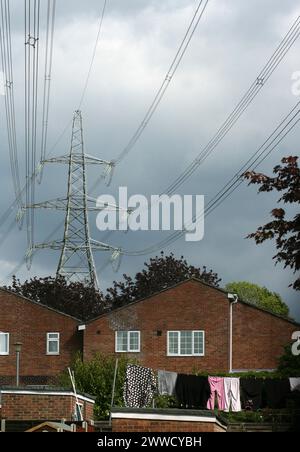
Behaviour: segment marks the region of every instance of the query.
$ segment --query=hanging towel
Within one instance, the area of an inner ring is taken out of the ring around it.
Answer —
[[[225,403],[224,382],[224,378],[222,377],[216,377],[210,376],[209,375],[208,380],[210,387],[210,397],[208,400],[207,404],[207,408],[211,410],[214,410],[215,406],[215,393],[217,393],[217,395],[218,409],[223,411],[225,408]]]
[[[177,379],[178,374],[174,372],[158,370],[158,391],[160,395],[167,395],[171,396],[175,395],[175,387]]]
[[[240,379],[235,377],[225,377],[224,380],[225,405],[225,411],[230,411],[237,412],[241,411],[240,390]]]
[[[292,378],[293,377],[289,378],[290,387],[291,391],[300,391],[300,377]]]
[[[191,375],[178,374],[175,389],[176,396],[180,405],[185,408],[206,408],[207,402],[210,395],[210,388],[208,382],[208,378],[199,376]]]
[[[126,374],[124,386],[123,396],[126,407],[134,407],[141,408],[146,407],[151,404],[152,400],[154,396],[157,392],[157,384],[155,376],[152,369],[139,366],[135,365],[128,365],[126,369]]]
[[[241,396],[242,409],[253,411],[262,408],[263,381],[263,379],[259,378],[248,378],[240,378]]]
[[[290,393],[290,383],[288,377],[283,379],[266,379],[264,383],[264,389],[266,398],[265,403],[266,407],[274,409],[285,408],[286,406],[286,401],[287,397]]]

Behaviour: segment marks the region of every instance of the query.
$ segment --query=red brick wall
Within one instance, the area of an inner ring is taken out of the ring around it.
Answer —
[[[194,281],[189,281],[124,309],[119,310],[102,317],[87,325],[84,342],[84,359],[90,359],[95,352],[102,352],[106,354],[114,354],[115,344],[114,330],[141,330],[141,352],[137,354],[130,353],[129,356],[137,358],[141,364],[156,369],[161,369],[185,372],[194,370],[205,371],[226,371],[228,366],[228,305],[225,294]],[[205,357],[167,357],[167,330],[205,330]],[[162,331],[162,336],[157,336],[157,330]]]
[[[188,281],[147,299],[99,318],[87,325],[85,332],[84,347],[84,359],[90,359],[97,351],[106,354],[115,354],[115,330],[141,330],[141,353],[127,355],[131,357],[136,357],[141,364],[156,369],[162,369],[186,373],[197,371],[218,372],[229,370],[228,358],[229,340],[229,302],[226,294],[196,281]],[[297,329],[296,325],[241,303],[233,306],[234,343],[233,362],[233,369],[251,369],[272,368],[276,367],[277,359],[282,350],[282,346],[288,343],[291,336],[291,332]],[[167,330],[205,330],[205,357],[167,357]],[[162,336],[157,336],[157,330],[162,331]]]
[[[126,419],[112,419],[112,431],[115,432],[222,432],[220,431],[226,432],[219,425],[213,422],[188,422],[174,421],[152,420]]]
[[[0,379],[11,376],[13,381],[15,379],[16,369],[16,356],[13,344],[18,341],[23,343],[20,356],[20,371],[21,377],[28,376],[55,376],[69,365],[73,356],[76,351],[81,349],[81,335],[77,331],[78,322],[74,319],[41,306],[33,303],[15,295],[0,290],[0,331],[10,333],[9,341],[10,345],[9,356],[0,356]],[[51,356],[46,354],[46,332],[60,332],[60,354]],[[11,383],[8,378],[6,383]]]
[[[242,303],[239,303],[233,306],[233,369],[272,369],[277,367],[278,363],[278,358],[283,354],[283,346],[288,344],[291,340],[292,332],[300,329],[296,325]]]
[[[11,393],[2,393],[1,410],[1,418],[8,420],[57,420],[66,419],[66,421],[73,421],[72,417],[76,400],[74,395],[70,395],[25,394]],[[93,410],[94,404],[90,402],[79,399],[79,403],[83,403],[83,414],[84,420],[88,420],[93,419]]]

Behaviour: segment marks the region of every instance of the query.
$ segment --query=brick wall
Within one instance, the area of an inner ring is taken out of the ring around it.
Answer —
[[[115,432],[183,432],[219,432],[224,431],[216,423],[199,422],[162,421],[133,420],[123,419],[115,419],[112,423],[112,431]]]
[[[75,395],[71,393],[52,393],[47,392],[41,393],[30,391],[30,393],[24,394],[17,390],[4,390],[1,394],[1,418],[8,420],[42,420],[57,420],[66,419],[66,421],[72,421],[72,414],[73,414],[76,401]],[[78,396],[78,400],[83,406],[83,416],[84,420],[89,420],[93,419],[93,410],[94,404],[92,400],[91,401],[85,400]]]
[[[273,369],[277,367],[278,363],[278,358],[283,354],[283,347],[291,341],[291,336],[293,331],[299,330],[299,326],[267,313],[242,303],[239,303],[233,306],[233,369]]]
[[[161,409],[146,409],[138,410],[125,408],[119,409],[115,408],[112,412],[112,431],[115,432],[198,432],[225,432],[226,428],[215,416],[212,412],[206,411]]]
[[[0,331],[10,333],[9,341],[10,345],[9,356],[0,356],[0,384],[11,384],[15,382],[16,366],[16,356],[13,344],[18,341],[22,342],[22,347],[20,357],[20,367],[21,383],[32,384],[44,384],[48,382],[46,377],[51,377],[55,376],[67,367],[70,363],[74,353],[82,348],[82,343],[81,333],[77,333],[77,326],[79,322],[75,319],[52,310],[0,289]],[[46,354],[46,332],[60,332],[60,354],[51,356]]]
[[[194,280],[190,280],[146,299],[102,316],[86,325],[84,344],[84,359],[89,359],[97,352],[108,354],[115,354],[115,330],[141,330],[141,353],[127,355],[131,357],[137,358],[141,365],[148,366],[154,369],[162,369],[186,373],[195,371],[220,372],[229,370],[229,304],[227,294]],[[282,351],[282,347],[290,341],[292,331],[299,330],[299,326],[247,305],[240,303],[233,306],[233,369],[267,369],[276,367],[278,357]],[[205,357],[167,357],[167,330],[205,330]],[[157,336],[157,331],[161,331],[161,336]]]
[[[103,316],[88,324],[85,331],[84,348],[84,359],[90,359],[96,351],[108,354],[113,354],[115,350],[115,330],[141,330],[141,352],[137,354],[128,354],[132,357],[136,357],[141,364],[157,369],[173,370],[179,372],[185,372],[193,370],[223,371],[227,370],[228,364],[228,304],[223,293],[212,289],[195,281],[189,281],[127,307]],[[205,330],[205,357],[167,357],[167,330]],[[161,331],[162,335],[158,336],[156,331]]]

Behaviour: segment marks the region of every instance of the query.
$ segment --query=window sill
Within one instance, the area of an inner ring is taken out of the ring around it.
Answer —
[[[45,354],[48,356],[58,356],[61,354],[59,353],[52,353],[50,352]]]
[[[168,354],[165,356],[170,357],[182,358],[189,357],[203,357],[206,355],[202,354],[184,354],[186,355],[178,354]]]
[[[134,350],[136,351],[129,350],[131,351],[115,351],[115,353],[140,353],[140,350]]]

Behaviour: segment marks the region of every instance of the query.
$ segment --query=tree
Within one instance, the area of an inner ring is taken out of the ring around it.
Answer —
[[[33,278],[22,283],[14,275],[12,284],[8,289],[44,305],[48,306],[78,318],[84,321],[94,318],[113,307],[120,306],[140,298],[148,296],[160,290],[193,276],[197,277],[213,285],[217,286],[220,280],[217,274],[211,271],[207,271],[206,266],[201,269],[187,264],[183,257],[176,259],[173,254],[166,256],[162,252],[160,257],[151,258],[149,263],[145,263],[146,269],[136,274],[134,278],[125,274],[123,275],[124,281],[119,282],[113,281],[113,287],[107,289],[107,293],[105,297],[92,286],[83,284],[79,282],[69,282],[62,276],[55,277]]]
[[[82,357],[79,353],[75,358],[71,367],[74,372],[77,390],[94,396],[96,397],[94,411],[96,419],[108,418],[110,412],[116,359],[114,356],[98,354],[88,361],[82,361]],[[118,359],[118,365],[115,388],[114,401],[114,406],[123,406],[123,388],[125,377],[126,368],[129,363],[137,363],[125,356]],[[71,384],[68,371],[66,371],[58,377],[60,386],[68,388]]]
[[[284,349],[284,353],[282,355],[279,359],[278,369],[277,369],[281,376],[290,377],[299,377],[300,373],[300,355],[293,355],[292,350],[292,344],[288,344]]]
[[[135,300],[149,296],[152,294],[191,277],[196,277],[214,286],[218,286],[220,280],[217,274],[212,271],[208,271],[204,265],[202,269],[188,264],[182,255],[178,260],[173,253],[166,255],[162,251],[160,255],[153,258],[151,258],[149,263],[144,263],[145,267],[142,271],[137,273],[134,278],[125,274],[123,276],[123,281],[117,282],[113,281],[113,287],[107,290],[106,300],[113,305],[123,305]]]
[[[16,293],[49,307],[53,308],[82,320],[88,320],[102,313],[105,309],[105,304],[102,293],[97,291],[93,286],[85,285],[79,282],[68,282],[63,276],[39,278],[35,277],[22,283],[14,275],[12,284],[8,289]]]
[[[282,262],[285,268],[289,266],[295,273],[300,271],[300,214],[298,213],[291,219],[286,219],[286,212],[281,206],[272,210],[271,214],[274,220],[258,228],[256,232],[249,234],[247,238],[253,238],[256,242],[256,244],[260,244],[269,239],[275,239],[278,252],[273,258],[276,263]],[[252,172],[245,173],[244,177],[250,181],[249,184],[260,184],[259,192],[269,192],[275,190],[279,192],[283,192],[282,196],[279,198],[278,203],[282,202],[296,207],[300,202],[300,169],[298,166],[298,157],[294,156],[289,156],[281,160],[282,165],[278,165],[273,168],[274,177],[270,177],[264,174]],[[300,276],[290,285],[296,290],[300,290]]]
[[[243,281],[238,282],[232,282],[227,284],[225,288],[227,292],[236,293],[241,300],[248,302],[254,305],[268,310],[279,315],[288,316],[289,310],[288,306],[284,303],[279,294],[269,291],[266,287],[262,287],[258,285],[249,282]]]

